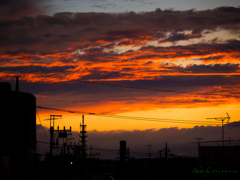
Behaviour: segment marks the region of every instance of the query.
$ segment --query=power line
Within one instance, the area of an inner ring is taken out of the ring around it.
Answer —
[[[106,117],[119,118],[124,119],[137,120],[146,121],[163,122],[171,122],[178,123],[193,124],[197,124],[214,125],[220,125],[215,122],[209,121],[203,121],[189,120],[171,119],[152,118],[142,117],[124,116],[118,115],[108,115],[104,114],[88,113],[81,111],[75,111],[62,109],[46,107],[39,106],[35,106],[38,108],[52,110],[61,111],[71,113],[81,114],[90,115],[101,116]],[[194,122],[189,122],[189,121],[193,121]]]
[[[102,85],[117,87],[126,88],[134,89],[147,90],[159,92],[164,92],[171,93],[169,92],[180,93],[187,93],[199,95],[219,95],[219,93],[199,93],[191,92],[183,91],[169,90],[157,89],[153,88],[137,87],[133,86],[119,85],[106,83],[100,82],[91,81],[77,80],[71,80],[74,81],[88,83]]]
[[[87,83],[94,84],[103,85],[117,87],[125,88],[136,89],[147,90],[161,92],[173,92],[186,93],[190,93],[188,92],[180,91],[166,90],[151,88],[136,87],[132,86],[120,85],[112,84],[100,82],[89,81],[79,80],[71,80],[74,81]]]
[[[43,125],[42,128],[42,129],[48,141],[49,141],[48,136],[47,136],[43,127]],[[38,112],[37,113],[37,109],[36,108],[36,112],[39,120],[41,124],[42,125]]]
[[[102,116],[109,117],[118,118],[127,119],[136,120],[147,121],[162,122],[168,122],[183,123],[193,124],[206,123],[211,123],[211,122],[205,121],[198,121],[192,120],[192,121],[196,121],[194,122],[189,122],[190,120],[186,120],[170,119],[161,119],[155,118],[139,117],[128,116],[114,115],[100,115],[96,114],[96,116]],[[216,125],[219,125],[217,124],[216,123],[217,122],[212,122]]]

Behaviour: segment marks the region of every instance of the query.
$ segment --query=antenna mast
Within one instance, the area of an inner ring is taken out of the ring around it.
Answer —
[[[80,123],[81,132],[80,130],[81,135],[78,136],[82,139],[81,140],[80,142],[82,143],[82,150],[81,148],[82,152],[82,158],[85,158],[86,156],[86,142],[88,141],[84,140],[87,138],[87,135],[84,135],[87,133],[86,129],[86,125],[84,123],[84,115],[82,115],[82,124]]]
[[[207,118],[205,119],[210,119],[221,120],[222,122],[222,141],[224,147],[224,134],[223,121],[226,119],[228,119],[227,124],[229,122],[230,118],[229,114],[227,113],[226,113],[228,117],[221,117],[211,118]]]

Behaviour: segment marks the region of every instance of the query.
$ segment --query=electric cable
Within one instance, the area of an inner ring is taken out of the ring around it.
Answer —
[[[205,125],[218,125],[222,124],[220,122],[218,123],[215,121],[203,121],[189,120],[171,119],[152,118],[142,117],[124,116],[120,115],[110,115],[102,114],[92,113],[88,113],[81,111],[75,111],[62,109],[39,106],[36,106],[37,108],[44,109],[60,111],[71,113],[81,114],[90,115],[101,116],[106,117],[119,118],[124,119],[137,120],[146,121],[163,122],[181,123],[188,124],[204,124],[205,122]],[[194,122],[189,122],[189,121],[193,121]]]
[[[36,113],[40,122],[42,129],[48,141],[49,141],[48,136],[46,134],[41,122],[39,115],[37,111],[37,110],[36,108]]]

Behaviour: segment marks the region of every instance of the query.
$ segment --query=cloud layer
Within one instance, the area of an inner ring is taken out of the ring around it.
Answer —
[[[214,141],[221,140],[222,136],[222,127],[200,126],[196,126],[193,128],[185,128],[181,129],[175,128],[151,129],[144,130],[142,131],[138,130],[132,131],[98,131],[96,130],[87,132],[88,137],[87,140],[88,150],[91,145],[94,152],[100,152],[101,154],[99,158],[113,159],[117,159],[118,155],[117,154],[120,147],[120,141],[125,140],[127,143],[127,149],[129,146],[130,152],[130,156],[137,158],[148,158],[149,154],[148,145],[152,145],[150,151],[152,154],[152,158],[158,158],[159,156],[158,152],[164,149],[167,141],[170,153],[175,155],[184,156],[197,157],[197,141],[193,138],[204,138],[199,142]],[[239,136],[239,127],[235,124],[240,124],[235,122],[224,126],[225,138],[227,141],[230,137],[230,140],[237,140]],[[48,129],[45,127],[42,128],[41,125],[37,125],[37,137],[38,141],[47,141],[46,135],[49,136]],[[38,142],[39,150],[42,154],[50,150],[47,144],[45,145]],[[79,139],[79,132],[73,132],[72,137],[76,139],[72,140],[77,144]],[[220,145],[213,142],[211,143],[201,143],[202,146],[215,146]],[[229,145],[227,146],[236,145],[237,141],[230,141],[225,143]],[[110,150],[112,152],[106,152]],[[45,149],[46,151],[40,150]],[[44,131],[46,134],[45,136]]]
[[[210,10],[194,11],[196,10],[178,11],[171,9],[162,10],[158,8],[154,11],[139,13],[132,12],[120,13],[77,13],[67,12],[57,13],[52,16],[37,14],[30,14],[38,7],[28,1],[21,1],[30,6],[15,6],[20,9],[16,11],[2,12],[6,15],[0,19],[0,67],[0,80],[12,82],[15,76],[19,75],[25,90],[36,95],[39,103],[46,103],[51,106],[49,97],[58,102],[57,96],[62,96],[64,103],[54,103],[59,107],[87,106],[88,101],[96,102],[101,110],[103,104],[109,105],[118,103],[118,106],[108,109],[108,113],[117,113],[120,105],[124,108],[128,108],[130,111],[139,110],[141,104],[148,104],[147,109],[170,106],[185,105],[208,106],[230,103],[239,103],[239,97],[240,65],[239,56],[240,39],[239,34],[240,9],[235,7],[220,7]],[[82,81],[104,82],[119,86],[137,86],[138,90],[110,86],[87,84]],[[153,88],[160,89],[159,92],[140,90],[140,88]],[[17,12],[29,7],[30,11],[21,11],[27,13],[17,13]],[[1,7],[8,5],[9,1],[3,1]],[[80,102],[75,95],[82,96]],[[133,105],[128,103],[130,97]],[[170,91],[165,93],[160,90]]]

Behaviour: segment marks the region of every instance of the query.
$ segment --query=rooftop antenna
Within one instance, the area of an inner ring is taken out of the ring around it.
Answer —
[[[224,147],[224,134],[223,121],[227,119],[228,120],[227,123],[229,122],[230,118],[229,114],[227,113],[226,112],[227,116],[228,117],[222,117],[208,118],[205,119],[214,119],[218,121],[221,120],[222,122],[222,141]]]
[[[229,122],[230,118],[229,114],[226,112],[227,116],[228,116],[227,119],[228,119],[227,124]]]

